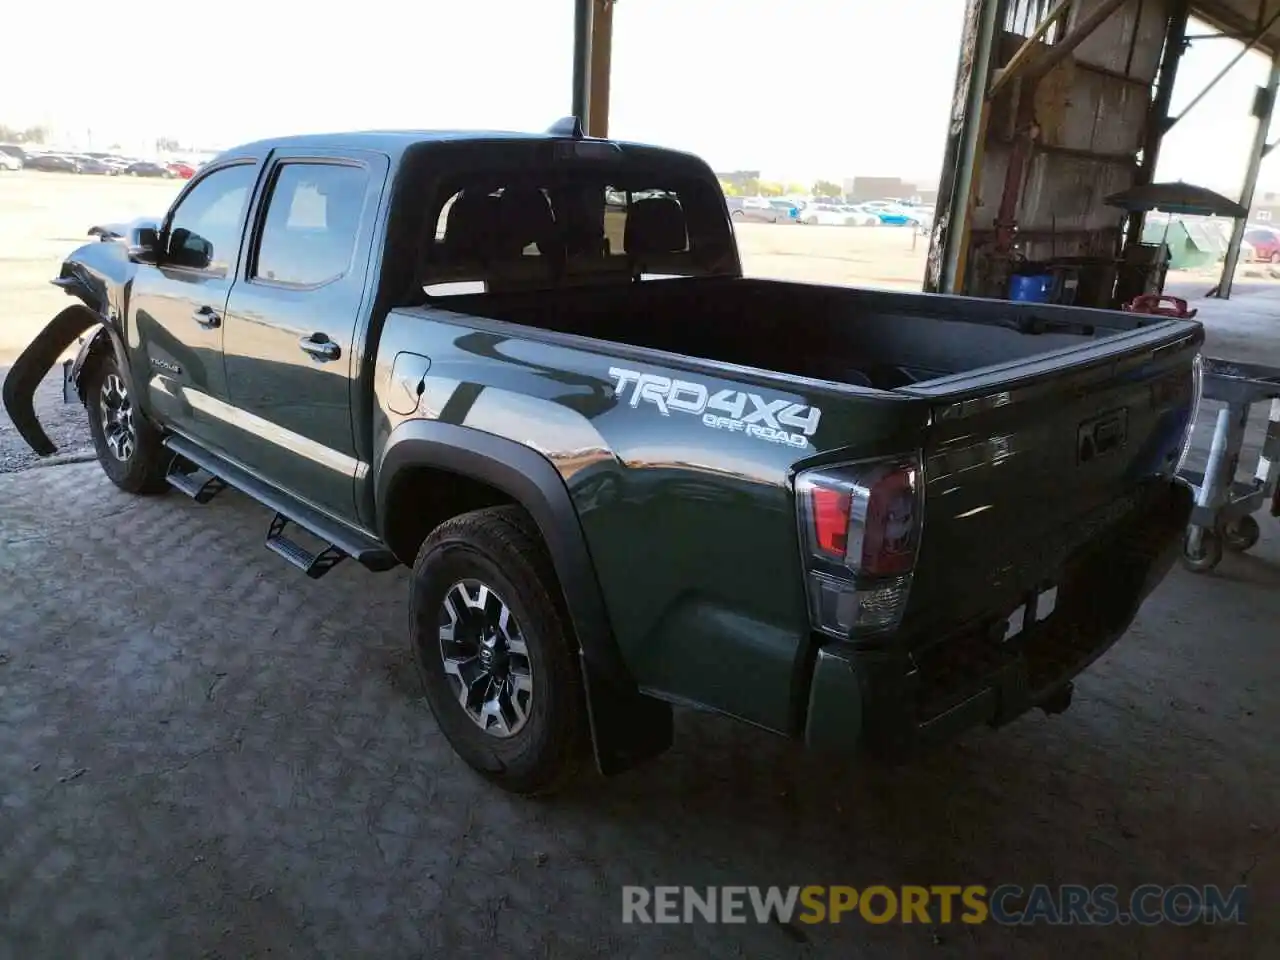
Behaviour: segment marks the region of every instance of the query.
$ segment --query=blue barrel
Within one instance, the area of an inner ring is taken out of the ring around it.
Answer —
[[[1053,288],[1053,274],[1035,274],[1033,275],[1016,275],[1011,278],[1010,285],[1009,299],[1015,301],[1046,303],[1050,301]]]

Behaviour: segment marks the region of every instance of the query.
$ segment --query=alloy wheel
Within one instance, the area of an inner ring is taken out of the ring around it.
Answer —
[[[439,612],[439,643],[444,672],[463,710],[485,733],[498,738],[512,737],[524,727],[530,715],[533,691],[532,667],[524,637],[513,613],[496,591],[480,581],[468,579],[453,584],[446,593]]]
[[[120,461],[128,461],[136,448],[136,434],[133,407],[123,380],[117,373],[111,373],[104,379],[100,393],[100,411],[105,442],[113,455]]]

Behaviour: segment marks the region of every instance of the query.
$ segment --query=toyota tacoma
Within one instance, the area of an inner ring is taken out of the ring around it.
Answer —
[[[41,455],[54,450],[32,409],[35,386],[80,341],[63,372],[70,397],[84,404],[100,466],[113,484],[135,495],[177,490],[204,504],[231,485],[271,511],[264,545],[313,578],[349,557],[372,571],[411,567],[410,641],[438,727],[469,765],[510,791],[551,792],[591,758],[606,776],[660,753],[672,742],[672,704],[716,711],[822,750],[899,758],[973,724],[1001,725],[1032,708],[1065,709],[1073,678],[1123,634],[1178,552],[1192,497],[1176,476],[1199,396],[1199,323],[1110,311],[784,282],[744,277],[725,198],[711,169],[696,156],[589,137],[564,121],[545,133],[371,132],[265,140],[227,151],[196,174],[160,220],[96,226],[53,280],[75,299],[21,354],[4,385],[3,402],[23,437]]]

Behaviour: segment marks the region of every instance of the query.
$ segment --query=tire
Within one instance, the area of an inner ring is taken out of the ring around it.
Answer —
[[[731,212],[730,217],[734,220],[742,220],[744,216],[742,210],[736,210]]]
[[[805,224],[813,226],[818,224],[818,219],[815,217],[810,217],[804,221]]]
[[[1244,515],[1224,527],[1221,532],[1222,539],[1226,548],[1235,552],[1244,552],[1249,550],[1257,544],[1260,538],[1260,527],[1254,516]]]
[[[161,434],[141,415],[128,391],[114,356],[102,356],[85,372],[84,395],[90,431],[98,462],[107,476],[117,487],[132,494],[149,495],[164,493],[169,489],[166,476],[170,456],[163,446]]]
[[[559,589],[549,556],[533,522],[522,508],[507,506],[473,511],[444,522],[427,537],[414,562],[410,609],[411,646],[428,702],[441,730],[457,754],[479,774],[509,792],[527,796],[550,794],[566,786],[580,769],[588,747],[588,725],[576,647],[559,596]],[[464,678],[489,701],[462,705]]]
[[[1280,251],[1274,251],[1268,258],[1268,262],[1272,264],[1280,264]]]
[[[1209,572],[1218,566],[1223,556],[1223,540],[1216,532],[1208,529],[1203,530],[1199,551],[1193,553],[1190,546],[1191,530],[1184,535],[1182,558],[1182,563],[1187,570],[1196,573]]]

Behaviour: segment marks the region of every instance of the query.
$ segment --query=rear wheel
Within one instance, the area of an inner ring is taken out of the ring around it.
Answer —
[[[414,565],[410,623],[413,652],[431,710],[450,745],[478,773],[507,790],[524,795],[549,794],[568,783],[580,767],[588,743],[585,704],[575,645],[558,598],[559,588],[542,540],[527,513],[516,506],[473,511],[445,522],[433,531],[421,547]]]
[[[84,395],[91,436],[99,463],[110,480],[121,489],[134,494],[158,494],[168,490],[166,475],[169,456],[163,445],[161,435],[141,414],[113,355],[97,358],[86,373]]]

